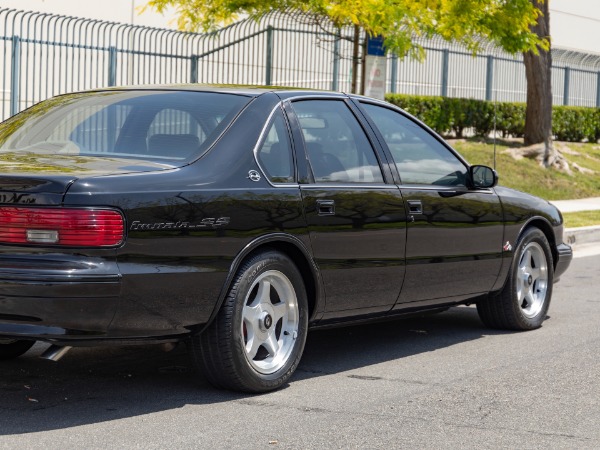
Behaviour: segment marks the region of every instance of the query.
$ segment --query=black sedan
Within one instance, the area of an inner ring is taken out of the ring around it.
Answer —
[[[390,104],[363,97],[328,92],[192,86],[113,89],[63,95],[38,104],[0,124],[0,359],[17,358],[39,340],[52,344],[43,356],[57,360],[72,346],[187,342],[194,364],[215,387],[262,393],[285,384],[299,364],[309,328],[439,310],[455,305],[476,303],[482,322],[491,327],[516,330],[540,328],[549,307],[553,284],[569,265],[573,252],[563,241],[563,223],[559,211],[544,200],[497,185],[496,172],[485,166],[471,166],[427,126]]]

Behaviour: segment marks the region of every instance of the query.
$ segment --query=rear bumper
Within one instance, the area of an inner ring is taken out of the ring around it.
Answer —
[[[40,340],[67,339],[78,336],[104,336],[116,312],[119,300],[121,285],[119,277],[114,275],[97,277],[75,277],[67,275],[59,276],[55,274],[38,274],[0,273],[0,336],[35,339]]]
[[[129,288],[129,294],[123,292],[124,283],[121,275],[79,276],[36,273],[9,273],[0,271],[0,338],[43,341],[60,345],[77,346],[114,345],[172,342],[184,339],[204,324],[200,323],[188,327],[175,323],[167,317],[154,310],[146,308]]]
[[[555,265],[554,276],[554,282],[559,281],[560,277],[568,268],[572,260],[573,256],[572,247],[564,243],[557,246],[557,260]]]

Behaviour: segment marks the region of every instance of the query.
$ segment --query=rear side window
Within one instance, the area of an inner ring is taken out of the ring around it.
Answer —
[[[248,97],[229,94],[182,91],[114,91],[97,93],[73,94],[54,98],[41,103],[6,121],[0,127],[0,150],[7,151],[40,153],[71,154],[86,156],[119,156],[184,161],[196,158],[212,144],[221,131],[231,122],[249,100]]]
[[[282,112],[279,108],[273,116],[270,123],[265,137],[259,149],[257,156],[261,165],[272,183],[285,183],[294,181],[293,170],[293,163],[291,143],[287,125]]]

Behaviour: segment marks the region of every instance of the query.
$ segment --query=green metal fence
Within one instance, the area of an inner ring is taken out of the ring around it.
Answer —
[[[216,33],[198,34],[71,17],[0,8],[0,119],[4,119],[37,102],[57,94],[109,86],[174,83],[198,83],[276,85],[349,91],[351,84],[352,46],[350,29],[339,30],[324,22],[319,22],[308,16],[293,16],[273,13],[259,21],[243,20]],[[462,47],[439,40],[422,41],[428,57],[423,63],[399,59],[392,55],[388,56],[387,91],[394,92],[516,101],[524,101],[526,88],[522,59],[505,54],[492,47],[476,57]],[[600,57],[554,49],[553,90],[555,103],[600,107]]]

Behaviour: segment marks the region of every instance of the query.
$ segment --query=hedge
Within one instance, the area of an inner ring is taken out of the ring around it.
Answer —
[[[478,136],[487,136],[494,128],[494,109],[496,114],[496,130],[504,137],[522,137],[524,132],[525,118],[525,103],[500,102],[496,103],[472,99],[441,97],[417,96],[398,94],[386,94],[386,100],[400,107],[421,120],[442,135],[452,135],[458,138],[462,138],[466,130]],[[553,133],[556,140],[574,142],[597,142],[600,138],[600,108],[577,107],[571,106],[553,106]]]

